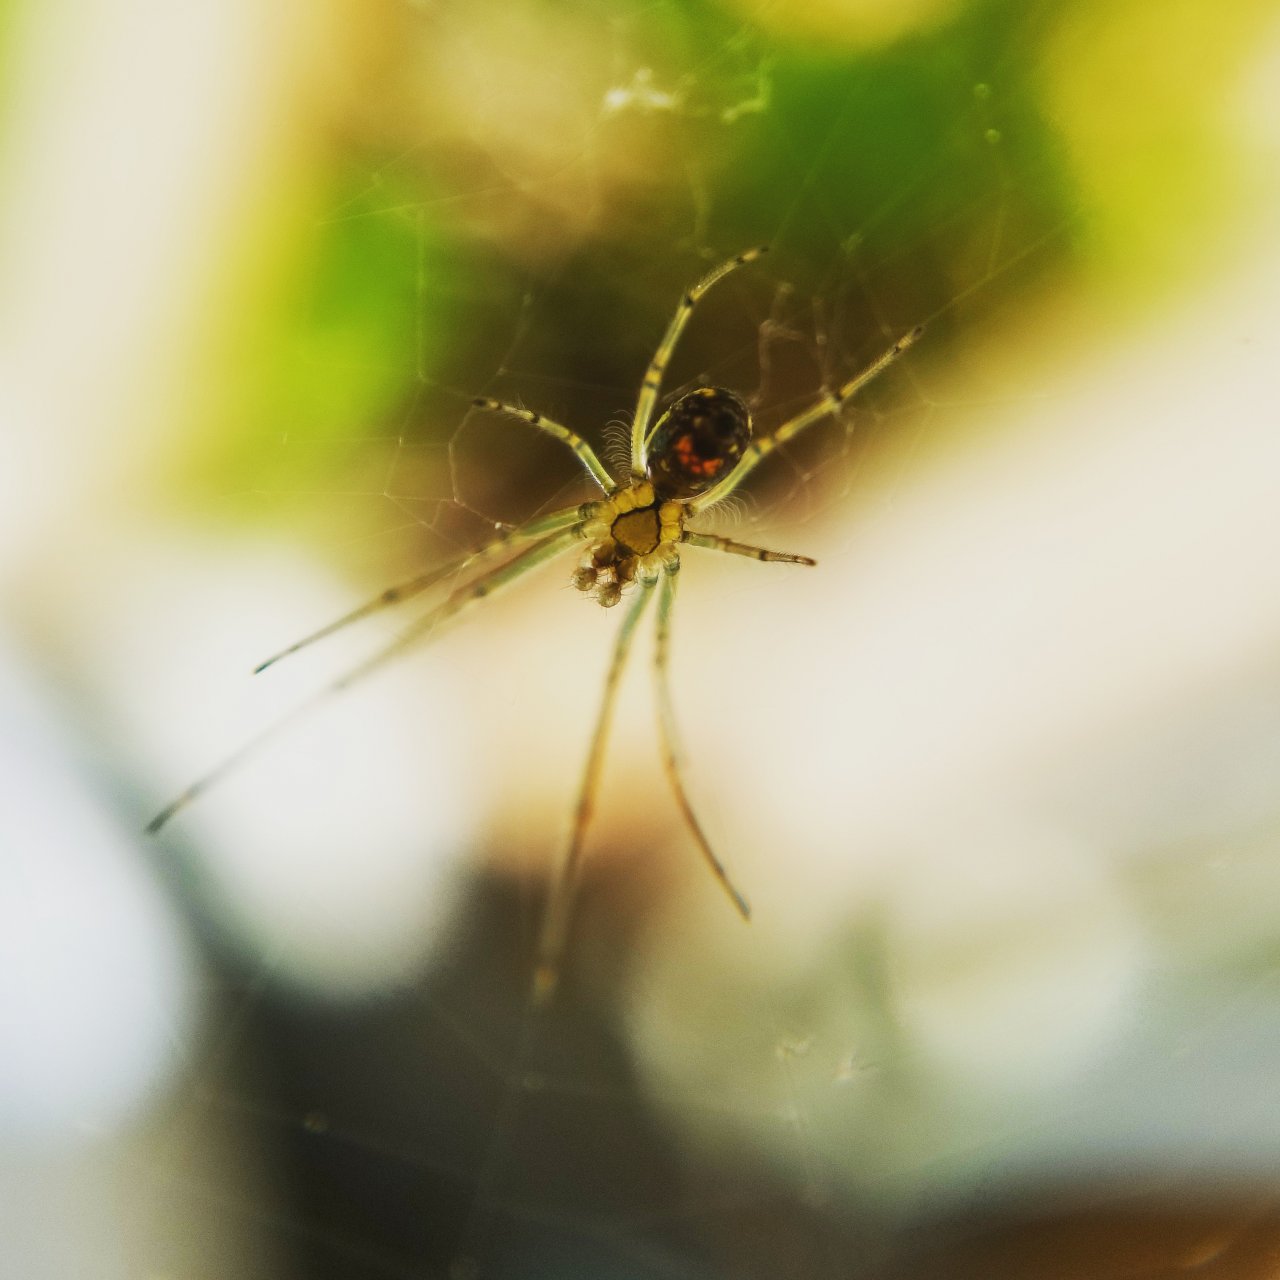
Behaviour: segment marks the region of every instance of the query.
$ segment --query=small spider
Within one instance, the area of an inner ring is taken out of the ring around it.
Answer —
[[[570,840],[553,885],[539,943],[534,991],[544,997],[556,984],[587,827],[594,808],[604,750],[620,682],[638,622],[651,599],[657,599],[653,670],[663,766],[681,813],[705,861],[744,920],[751,909],[706,839],[685,791],[667,674],[670,626],[682,544],[772,562],[815,566],[812,558],[765,549],[689,528],[690,523],[739,487],[763,458],[808,427],[832,414],[897,359],[923,332],[917,326],[851,379],[760,440],[753,439],[748,405],[731,390],[702,386],[681,396],[651,425],[664,373],[682,332],[702,296],[726,275],[766,253],[762,245],[731,258],[703,277],[683,297],[643,377],[630,434],[630,474],[616,481],[583,437],[538,413],[490,398],[476,398],[474,406],[515,417],[563,442],[577,457],[605,496],[504,530],[468,555],[403,582],[260,663],[255,673],[377,611],[402,602],[460,574],[474,572],[495,559],[502,563],[474,574],[381,651],[328,686],[267,733],[273,733],[320,698],[346,688],[477,601],[510,584],[550,558],[577,547],[573,586],[605,607],[616,606],[630,587],[635,589],[617,635],[576,804]],[[260,736],[188,787],[151,821],[146,831],[154,833],[222,777],[264,740]]]

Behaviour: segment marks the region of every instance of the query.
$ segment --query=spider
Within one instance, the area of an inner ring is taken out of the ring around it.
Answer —
[[[811,557],[758,547],[691,528],[698,517],[734,492],[768,454],[839,409],[915,343],[923,331],[918,325],[855,376],[780,426],[766,439],[753,439],[749,407],[735,392],[703,385],[679,397],[653,422],[664,373],[681,335],[700,299],[721,279],[768,252],[764,244],[739,254],[709,272],[684,294],[644,375],[631,427],[629,475],[616,480],[581,435],[537,412],[491,398],[475,398],[474,407],[516,418],[562,442],[575,455],[604,496],[503,530],[469,554],[398,584],[258,664],[255,673],[376,612],[408,600],[449,579],[471,575],[386,647],[335,681],[266,732],[272,734],[318,699],[346,688],[456,615],[556,556],[577,549],[572,585],[607,609],[632,593],[617,633],[577,798],[569,843],[557,869],[538,943],[534,992],[545,997],[556,985],[586,833],[593,811],[619,685],[639,622],[651,602],[657,598],[653,670],[662,765],[680,812],[707,866],[744,920],[750,919],[750,906],[708,840],[687,796],[668,680],[669,637],[682,547],[695,547],[776,563],[815,566]],[[263,734],[190,785],[148,824],[153,834],[214,784],[263,740]]]

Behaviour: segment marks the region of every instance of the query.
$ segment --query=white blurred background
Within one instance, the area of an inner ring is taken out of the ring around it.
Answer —
[[[969,4],[652,7],[154,3],[18,4],[5,19],[0,258],[0,1216],[13,1275],[778,1274],[773,1248],[808,1274],[970,1274],[946,1223],[1015,1221],[1063,1201],[1123,1209],[1138,1191],[1181,1222],[1192,1204],[1206,1224],[1121,1274],[1249,1274],[1247,1222],[1271,1213],[1280,1152],[1271,1081],[1280,1035],[1280,671],[1279,508],[1280,26],[1268,5]],[[394,668],[291,725],[152,841],[141,828],[181,787],[397,631],[388,615],[253,680],[255,662],[396,580],[581,492],[571,457],[469,407],[479,393],[521,400],[604,444],[681,292],[712,261],[765,239],[774,252],[706,300],[673,367],[669,390],[703,379],[760,392],[758,429],[768,430],[920,321],[927,337],[848,414],[785,451],[716,528],[820,561],[811,572],[688,551],[674,631],[674,679],[695,805],[755,909],[744,927],[705,871],[660,776],[644,644],[622,697],[558,1019],[517,1036],[545,879],[561,847],[618,616],[590,607],[549,567]],[[1041,1264],[1032,1239],[1016,1274],[1104,1276],[1102,1253]]]

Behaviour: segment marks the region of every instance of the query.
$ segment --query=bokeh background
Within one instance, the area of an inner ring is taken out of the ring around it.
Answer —
[[[1280,1231],[1280,598],[1280,13],[1264,0],[823,0],[669,3],[17,0],[0,19],[0,1214],[7,1275],[116,1277],[1271,1276]],[[820,560],[814,571],[687,553],[672,645],[694,803],[756,911],[743,926],[701,864],[660,775],[643,643],[624,691],[560,993],[550,1012],[527,1017],[531,953],[617,626],[550,566],[348,695],[319,701],[153,840],[141,828],[178,790],[412,620],[387,613],[254,679],[256,661],[398,579],[478,545],[493,529],[589,496],[575,461],[553,441],[470,407],[477,394],[515,399],[576,427],[609,458],[675,300],[709,265],[762,240],[773,252],[707,296],[670,370],[669,392],[706,380],[742,391],[766,432],[921,322],[927,337],[850,409],[779,452],[710,528]]]

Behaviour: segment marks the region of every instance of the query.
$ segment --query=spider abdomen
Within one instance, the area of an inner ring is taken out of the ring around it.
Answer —
[[[743,455],[751,439],[751,422],[749,408],[739,396],[723,388],[703,387],[686,394],[674,402],[654,428],[647,447],[647,474],[659,496],[674,499],[686,499],[703,493],[732,471]]]

